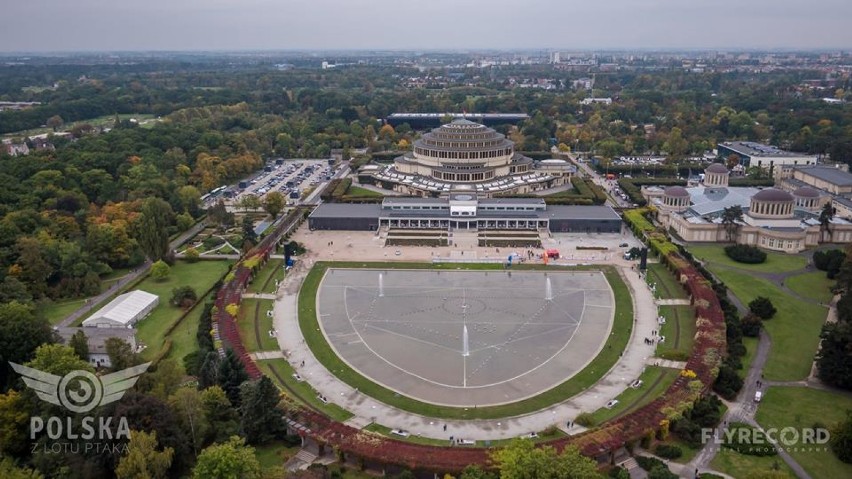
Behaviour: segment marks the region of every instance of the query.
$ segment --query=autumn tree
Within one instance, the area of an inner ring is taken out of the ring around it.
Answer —
[[[166,279],[170,274],[170,268],[168,264],[162,260],[159,260],[152,264],[150,273],[152,278],[157,281],[162,281]]]
[[[110,368],[114,371],[122,370],[140,364],[141,360],[138,355],[134,352],[129,343],[120,338],[107,338],[104,345],[111,364]]]
[[[135,431],[131,431],[126,455],[122,456],[115,470],[116,478],[121,479],[161,479],[166,478],[174,456],[174,449],[168,446],[158,451],[157,432]]]
[[[64,125],[64,121],[60,115],[54,115],[47,119],[46,123],[47,127],[51,128],[55,132]]]
[[[263,206],[267,213],[275,219],[284,208],[286,201],[283,194],[278,191],[272,191],[267,193],[264,199]]]
[[[579,479],[602,478],[597,469],[597,463],[592,459],[581,455],[578,449],[573,446],[568,446],[560,453],[550,446],[537,447],[532,441],[519,439],[514,441],[507,446],[496,450],[491,455],[492,460],[499,470],[501,479],[524,479],[528,478],[545,479]]]
[[[199,479],[259,479],[261,475],[261,469],[253,448],[245,445],[245,440],[237,436],[232,436],[226,443],[213,445],[203,450],[199,456],[193,472],[193,477]]]

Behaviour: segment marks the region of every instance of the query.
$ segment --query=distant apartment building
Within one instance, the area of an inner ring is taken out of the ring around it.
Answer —
[[[582,105],[602,104],[607,105],[612,104],[612,98],[607,97],[605,98],[586,98],[580,101]]]

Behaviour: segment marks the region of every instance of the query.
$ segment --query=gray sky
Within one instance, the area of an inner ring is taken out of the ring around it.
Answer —
[[[494,49],[541,48],[579,49],[794,48],[852,48],[852,28],[847,27],[852,15],[852,0],[599,0],[578,2],[567,0],[123,0],[3,0],[0,10],[4,19],[0,33],[0,51],[153,50],[340,49]]]

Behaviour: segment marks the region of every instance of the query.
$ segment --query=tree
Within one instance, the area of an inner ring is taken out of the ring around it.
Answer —
[[[172,395],[168,399],[170,407],[174,410],[180,421],[180,425],[184,432],[191,439],[194,452],[197,455],[200,449],[207,445],[204,440],[208,435],[209,424],[206,418],[202,400],[202,394],[197,389],[184,387],[179,389]]]
[[[159,281],[163,281],[169,276],[170,272],[170,268],[168,264],[162,260],[157,260],[151,267],[151,276],[154,280]]]
[[[174,456],[174,448],[167,447],[159,452],[156,432],[147,433],[143,431],[131,431],[130,439],[126,455],[122,456],[115,470],[117,479],[157,479],[166,478]]]
[[[286,201],[282,193],[278,191],[272,191],[267,193],[264,200],[263,206],[267,213],[275,219],[284,208]]]
[[[196,187],[189,185],[178,188],[177,195],[184,213],[194,214],[199,210],[201,194]]]
[[[817,366],[820,379],[829,384],[843,389],[852,390],[852,323],[840,319],[836,322],[824,325],[821,335],[822,340],[817,355]]]
[[[254,226],[252,221],[250,217],[246,215],[243,219],[242,228],[243,241],[242,248],[244,252],[248,251],[256,245],[257,241],[257,235],[254,230]]]
[[[172,290],[172,296],[170,302],[173,306],[175,306],[187,309],[194,305],[198,298],[196,291],[189,285],[176,288]]]
[[[242,363],[232,349],[226,349],[225,357],[218,362],[217,378],[217,382],[225,392],[231,402],[235,406],[239,406],[240,402],[240,387],[242,383],[248,380],[248,376]]]
[[[207,217],[213,224],[217,225],[221,228],[226,228],[234,224],[234,214],[227,211],[227,207],[221,199],[215,204],[207,209]]]
[[[724,208],[722,218],[722,223],[727,235],[729,242],[734,242],[737,233],[743,220],[743,213],[741,205],[735,205],[733,206]]]
[[[847,410],[845,420],[837,424],[832,430],[830,444],[835,455],[842,461],[846,463],[852,463],[852,411]]]
[[[47,127],[51,128],[55,132],[64,125],[64,121],[60,115],[54,115],[47,119],[46,123]]]
[[[0,394],[0,458],[4,455],[18,456],[26,450],[27,428],[30,414],[24,400],[23,396],[14,389],[10,389],[6,394]]]
[[[250,210],[255,210],[261,207],[261,200],[256,195],[252,194],[245,194],[240,198],[239,205],[246,211]]]
[[[43,475],[35,470],[16,466],[14,460],[9,457],[2,457],[0,460],[0,477],[7,479],[43,479]]]
[[[207,444],[215,442],[224,442],[231,436],[237,433],[239,429],[239,420],[237,412],[232,406],[227,396],[222,388],[218,386],[213,386],[206,389],[201,392],[201,398],[205,419],[209,427],[203,443]]]
[[[145,254],[151,259],[155,261],[170,257],[169,236],[168,228],[173,222],[174,214],[170,205],[160,198],[153,197],[147,199],[144,203],[141,210],[137,228],[137,239]]]
[[[105,348],[110,361],[112,371],[122,370],[136,365],[141,364],[141,360],[128,343],[122,339],[113,337],[105,340]]]
[[[254,448],[245,445],[245,440],[233,435],[225,444],[215,444],[205,449],[199,454],[196,466],[193,471],[193,477],[199,479],[259,479],[261,475],[260,465],[255,455]]]
[[[22,364],[32,359],[39,345],[55,341],[50,325],[46,319],[35,314],[35,310],[33,306],[13,301],[12,302],[0,304],[0,390],[5,390],[11,382],[12,377],[17,378],[17,374],[13,376],[9,362],[14,362]]]
[[[752,337],[758,337],[762,326],[762,319],[757,315],[752,312],[741,319],[741,328],[743,336]]]
[[[88,343],[86,335],[83,329],[79,329],[71,338],[69,341],[69,346],[72,348],[79,358],[85,361],[88,361],[89,354]]]
[[[593,459],[582,456],[577,448],[573,446],[566,447],[560,455],[553,447],[549,446],[536,447],[531,440],[519,440],[514,441],[507,446],[496,450],[491,455],[491,459],[500,471],[500,479],[521,479],[532,478],[541,479],[558,478],[562,479],[587,478],[599,478],[603,477],[597,472],[597,464]]]
[[[819,216],[820,230],[820,242],[825,241],[825,237],[827,233],[829,242],[831,240],[833,233],[831,226],[835,214],[835,210],[830,201],[823,206]]]
[[[777,310],[774,306],[769,298],[763,297],[758,297],[748,303],[749,310],[755,315],[764,320],[770,319],[776,314]]]
[[[495,475],[489,471],[483,470],[480,466],[475,464],[471,464],[464,469],[458,479],[497,479]]]
[[[267,376],[262,376],[259,380],[243,382],[240,389],[241,404],[240,408],[241,420],[241,428],[245,435],[248,443],[253,444],[264,444],[279,435],[285,428],[282,417],[282,413],[277,406],[279,399],[279,391]]]

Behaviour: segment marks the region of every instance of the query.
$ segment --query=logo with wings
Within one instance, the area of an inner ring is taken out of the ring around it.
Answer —
[[[40,370],[10,362],[13,369],[22,376],[25,384],[36,392],[37,396],[44,401],[61,406],[75,413],[85,413],[99,406],[114,402],[122,398],[127,389],[131,388],[137,381],[139,376],[147,370],[151,363],[147,363],[98,377],[90,372],[82,370],[72,371],[64,376],[60,376],[44,372]]]

